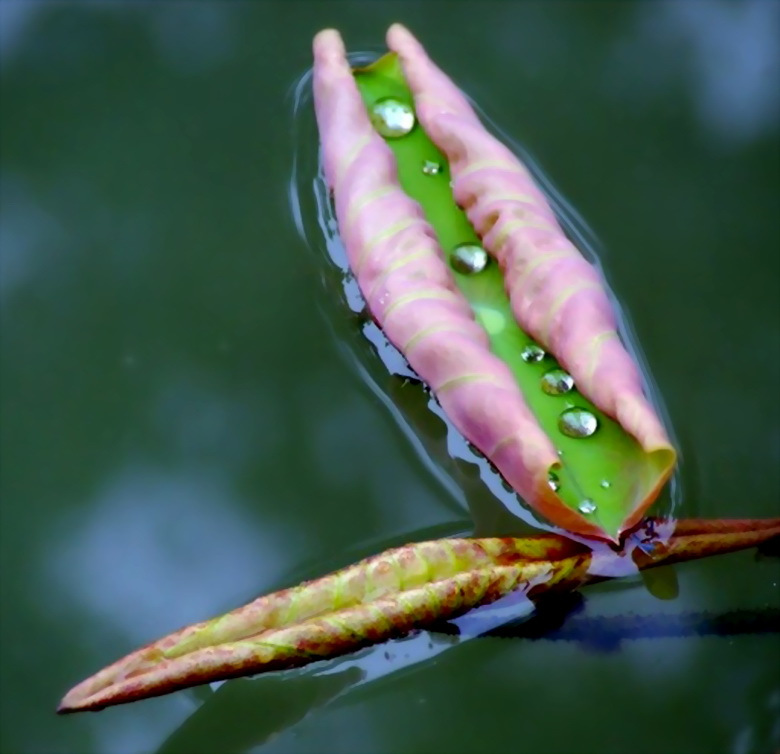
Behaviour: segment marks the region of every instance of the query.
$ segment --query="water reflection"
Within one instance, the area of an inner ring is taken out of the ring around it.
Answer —
[[[37,273],[46,268],[50,269],[62,260],[62,255],[57,253],[64,246],[65,232],[61,223],[34,195],[18,176],[5,171],[0,177],[0,277],[0,305],[7,306],[11,297],[22,287],[33,282]]]
[[[702,129],[723,144],[736,145],[767,136],[780,122],[780,46],[777,40],[777,30],[780,26],[780,4],[763,0],[748,0],[738,3],[713,0],[709,2],[662,2],[651,6],[645,3],[636,3],[628,34],[617,38],[608,66],[607,79],[614,91],[629,100],[641,100],[649,106],[648,89],[662,96],[680,75],[679,59],[685,61],[684,80]],[[637,51],[637,47],[653,59],[652,65],[647,65]]]
[[[67,540],[49,542],[45,576],[48,590],[58,595],[58,600],[70,601],[91,616],[103,630],[121,636],[128,649],[182,625],[213,615],[221,604],[227,606],[257,589],[259,581],[271,582],[285,572],[284,534],[267,521],[261,529],[250,524],[224,477],[200,468],[182,468],[177,475],[140,465],[128,467],[117,474],[80,517],[76,514],[61,528],[68,532]]]
[[[285,674],[275,677],[251,680],[237,680],[221,685],[217,691],[179,727],[168,735],[159,746],[158,754],[193,754],[197,752],[246,752],[277,736],[281,731],[289,729],[316,710],[340,695],[343,691],[361,679],[361,671],[353,666],[323,676],[308,676]]]
[[[425,667],[429,674],[434,663],[455,664],[459,653],[475,639],[484,644],[490,657],[501,651],[494,640],[515,640],[523,657],[523,674],[538,678],[543,668],[535,667],[530,644],[556,645],[562,653],[572,646],[587,656],[619,655],[622,649],[633,666],[632,672],[653,692],[662,695],[671,675],[683,679],[693,668],[694,658],[688,641],[693,637],[726,637],[772,635],[780,633],[780,609],[736,610],[719,615],[702,612],[644,614],[640,602],[638,613],[631,613],[632,603],[624,586],[616,585],[611,606],[624,611],[617,614],[598,615],[592,604],[610,610],[603,593],[592,603],[576,593],[545,597],[535,606],[519,592],[440,626],[433,631],[423,631],[352,654],[344,658],[317,663],[305,669],[289,671],[256,678],[212,684],[217,693],[208,695],[201,707],[163,742],[158,752],[206,751],[241,752],[266,750],[265,744],[278,751],[287,749],[277,738],[286,731],[295,740],[295,728],[317,710],[328,706],[328,717],[338,708],[355,710],[368,698],[381,698],[401,680],[417,674]],[[250,714],[261,709],[263,715]]]
[[[239,27],[237,13],[223,4],[203,2],[163,3],[156,7],[151,15],[153,37],[163,57],[173,69],[180,73],[196,75],[216,69],[230,57],[234,50],[236,35]]]
[[[247,395],[238,390],[227,392],[217,390],[210,383],[209,376],[190,370],[182,370],[163,379],[153,410],[153,421],[156,431],[170,451],[186,462],[217,462],[221,469],[233,468],[237,471],[254,458],[269,458],[278,453],[282,436],[271,428],[278,427],[281,419],[277,404],[266,398],[263,393]],[[136,358],[129,353],[125,358],[134,360],[128,366],[135,366]],[[252,412],[246,411],[251,404]]]
[[[413,671],[445,652],[513,619],[518,620],[533,611],[533,604],[521,593],[516,593],[450,622],[450,631],[446,633],[419,631],[407,637],[375,646],[340,659],[318,663],[304,670],[295,670],[247,681],[238,680],[213,685],[217,692],[160,746],[159,754],[189,751],[245,752],[268,741],[296,725],[315,709],[330,704],[348,694],[353,700],[355,690],[370,683],[373,689],[378,681]],[[248,710],[263,710],[262,718],[259,722],[256,715],[247,714]]]
[[[137,463],[118,471],[86,507],[59,514],[59,521],[46,528],[49,535],[41,561],[40,592],[50,596],[38,606],[53,624],[76,611],[83,632],[73,636],[72,647],[81,642],[94,670],[127,651],[177,627],[219,613],[281,577],[288,564],[283,543],[290,539],[268,522],[261,528],[253,526],[242,508],[247,502],[237,499],[226,474],[184,464],[175,472]],[[195,708],[197,693],[185,693],[148,705],[142,726],[131,709],[92,720],[96,750],[107,754],[148,751]]]
[[[131,2],[119,3],[80,3],[90,16],[97,14],[128,17],[137,16],[148,26],[154,43],[166,63],[178,73],[196,75],[216,69],[234,54],[239,26],[240,7],[227,8],[221,3],[185,2],[143,6]],[[0,6],[0,58],[9,63],[23,45],[39,17],[57,11],[56,2],[28,2],[24,0],[5,0]]]
[[[0,4],[0,60],[7,62],[22,45],[36,14],[45,8],[42,3],[32,3],[19,0],[10,0]]]

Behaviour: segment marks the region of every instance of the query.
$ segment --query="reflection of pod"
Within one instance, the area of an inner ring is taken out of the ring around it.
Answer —
[[[333,191],[336,215],[349,262],[373,317],[429,386],[458,430],[487,456],[514,489],[552,522],[581,534],[615,539],[638,522],[674,469],[675,451],[643,392],[640,373],[617,335],[614,315],[598,271],[584,259],[564,234],[543,194],[514,155],[486,131],[462,94],[432,62],[409,32],[397,24],[387,32],[391,53],[365,69],[351,71],[339,33],[327,30],[315,37],[314,94],[326,178]],[[547,353],[554,354],[569,381]]]
[[[627,572],[627,567],[642,569],[756,546],[780,535],[780,519],[717,521],[680,520],[666,543],[658,540],[655,532],[668,524],[648,519],[643,531],[632,535],[630,545],[620,553],[598,542],[594,549],[560,535],[546,534],[520,538],[443,539],[406,545],[373,556],[328,575],[263,597],[217,618],[183,628],[124,657],[71,689],[60,703],[60,713],[94,709],[163,694],[186,687],[237,676],[297,667],[354,651],[460,615],[481,605],[493,603],[513,591],[534,598],[554,592],[570,590]]]

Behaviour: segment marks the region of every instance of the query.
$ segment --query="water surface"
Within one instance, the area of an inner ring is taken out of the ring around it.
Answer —
[[[361,322],[327,300],[321,272],[298,233],[287,203],[293,146],[288,90],[310,63],[310,37],[326,24],[341,28],[351,49],[377,48],[390,21],[403,20],[424,42],[432,55],[535,160],[599,236],[605,272],[629,314],[681,442],[684,496],[680,516],[776,516],[780,496],[779,171],[777,3],[304,2],[120,4],[0,3],[2,112],[0,190],[1,458],[0,749],[5,752],[604,752],[766,752],[780,747],[780,647],[775,633],[700,636],[696,614],[749,616],[780,605],[780,566],[746,553],[681,566],[679,598],[661,603],[634,580],[591,588],[572,619],[617,626],[626,615],[673,616],[691,629],[676,637],[599,641],[606,628],[572,638],[491,637],[460,643],[442,633],[388,646],[361,664],[346,660],[292,674],[229,682],[93,714],[56,718],[52,710],[67,687],[141,643],[252,598],[404,541],[468,531],[505,533],[518,524],[465,467],[453,486],[427,462],[381,396],[427,409],[420,390],[376,369],[376,392],[349,356]],[[443,424],[431,417],[431,446],[445,442]]]

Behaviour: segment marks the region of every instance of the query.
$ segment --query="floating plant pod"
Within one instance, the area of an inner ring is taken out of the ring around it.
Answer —
[[[641,569],[753,547],[780,535],[780,519],[719,521],[680,521],[672,523],[649,519],[621,553],[597,542],[595,549],[554,534],[517,538],[444,539],[407,545],[368,558],[326,576],[260,598],[225,615],[181,629],[130,654],[75,686],[62,700],[58,712],[95,710],[226,678],[290,668],[341,655],[459,615],[520,589],[532,600],[549,592],[575,589],[617,573],[626,573],[626,560]],[[657,538],[655,532],[668,525],[676,528],[666,542]]]
[[[640,372],[618,337],[615,318],[601,277],[566,237],[545,197],[518,158],[486,131],[463,95],[428,58],[420,45],[405,28],[395,24],[388,32],[389,53],[370,66],[352,71],[340,37],[333,29],[321,32],[314,40],[314,95],[326,179],[333,191],[336,215],[349,263],[375,320],[436,396],[455,427],[486,456],[525,501],[558,526],[580,534],[614,540],[638,522],[673,471],[676,453],[643,391]]]

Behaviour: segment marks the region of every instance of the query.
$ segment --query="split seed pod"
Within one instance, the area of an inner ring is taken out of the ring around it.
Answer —
[[[314,96],[326,179],[333,192],[336,216],[349,263],[374,319],[430,388],[457,429],[486,456],[524,500],[553,523],[579,534],[615,540],[639,521],[673,471],[677,455],[659,418],[644,394],[640,372],[618,335],[615,314],[599,271],[582,256],[562,230],[549,203],[522,162],[486,130],[466,99],[404,27],[393,25],[386,36],[391,53],[364,69],[351,69],[339,33],[327,29],[314,38]]]

